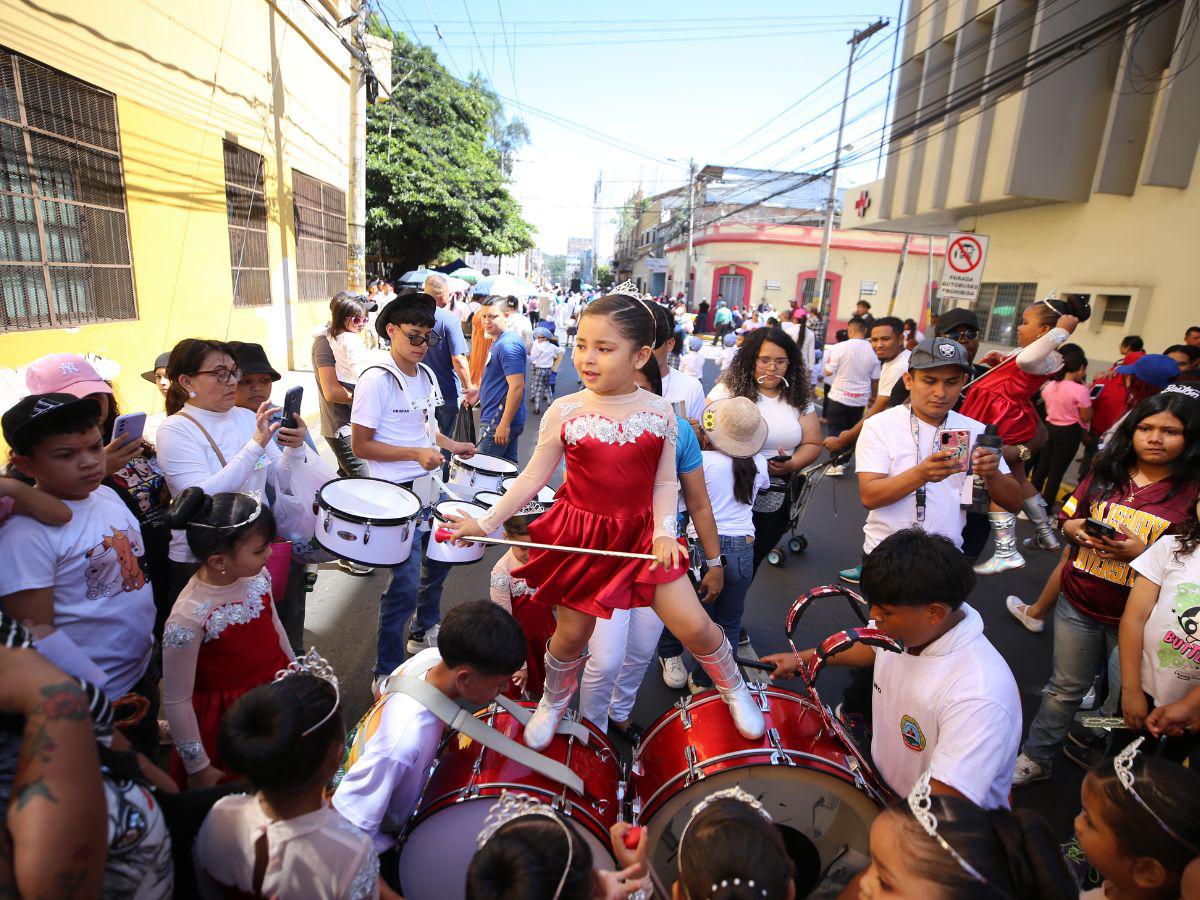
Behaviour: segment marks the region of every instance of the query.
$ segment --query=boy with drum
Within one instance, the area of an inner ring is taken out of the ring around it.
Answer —
[[[439,342],[435,327],[435,300],[425,293],[411,292],[396,297],[379,312],[375,326],[381,338],[390,342],[389,358],[363,371],[354,393],[351,420],[353,453],[366,462],[371,476],[411,489],[414,480],[441,467],[443,460],[439,447],[466,458],[476,452],[475,445],[456,441],[440,433],[434,412],[444,401],[430,368],[422,362],[431,346]],[[405,658],[404,627],[415,609],[418,617],[412,629],[428,639],[438,621],[441,587],[450,568],[442,563],[423,562],[429,531],[414,539],[409,557],[392,568],[391,577],[380,601],[377,656],[374,672],[377,677],[391,673]]]

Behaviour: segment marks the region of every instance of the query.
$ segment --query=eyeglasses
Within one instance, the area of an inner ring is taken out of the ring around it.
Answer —
[[[441,341],[441,335],[435,332],[431,331],[425,334],[402,332],[409,342],[411,346],[418,347],[423,343],[427,344],[430,348],[437,346]]]
[[[233,381],[240,381],[244,374],[240,369],[236,368],[231,369],[224,367],[220,367],[212,370],[202,370],[192,373],[194,375],[213,375],[218,383],[224,384]]]
[[[970,340],[974,340],[978,339],[980,332],[978,328],[968,327],[957,329],[945,333],[945,336],[955,341]]]
[[[350,321],[356,324],[362,324],[366,323],[368,319],[367,316],[354,316],[350,317]]]
[[[786,369],[789,364],[789,358],[778,358],[756,357],[756,365],[766,368],[779,368]]]

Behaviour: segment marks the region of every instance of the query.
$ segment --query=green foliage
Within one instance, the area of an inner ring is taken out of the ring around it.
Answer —
[[[546,275],[553,281],[561,282],[565,279],[566,267],[566,255],[545,255],[543,259],[543,268]]]
[[[610,286],[614,283],[613,280],[611,266],[604,264],[598,264],[596,267],[596,285],[605,287]]]
[[[392,74],[394,91],[390,100],[369,107],[367,127],[367,246],[412,268],[457,247],[476,248],[487,254],[513,254],[534,246],[533,227],[522,218],[520,207],[507,188],[514,154],[528,139],[528,130],[521,120],[506,120],[499,98],[475,75],[466,85],[454,79],[442,67],[431,49],[414,45],[404,36],[373,24],[372,30],[393,41]]]

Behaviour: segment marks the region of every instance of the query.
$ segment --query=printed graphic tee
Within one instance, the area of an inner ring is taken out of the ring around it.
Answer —
[[[1171,536],[1159,540],[1131,564],[1134,572],[1160,586],[1158,601],[1144,627],[1141,675],[1143,689],[1153,697],[1157,707],[1178,701],[1200,682],[1200,635],[1196,632],[1200,623],[1200,554],[1195,551],[1182,557],[1182,562],[1175,562],[1180,538]]]

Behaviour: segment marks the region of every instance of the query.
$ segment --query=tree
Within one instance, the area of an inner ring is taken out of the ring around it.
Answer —
[[[506,186],[515,152],[528,141],[528,130],[521,120],[506,120],[501,102],[477,75],[464,83],[448,75],[431,49],[414,45],[405,36],[374,24],[372,29],[393,42],[392,71],[394,90],[390,100],[369,107],[367,129],[367,243],[385,258],[398,259],[406,268],[427,262],[449,248],[468,247],[489,254],[513,254],[534,246],[533,230]]]
[[[613,285],[612,271],[609,265],[603,264],[596,265],[596,272],[595,277],[597,286],[609,287]]]
[[[545,273],[552,281],[561,282],[564,280],[566,272],[566,255],[545,255],[543,261]]]

